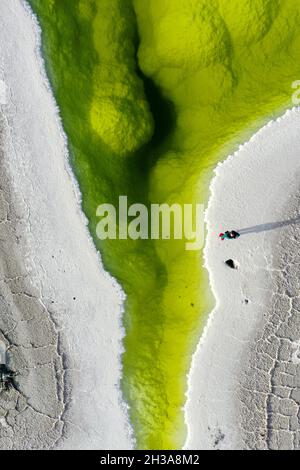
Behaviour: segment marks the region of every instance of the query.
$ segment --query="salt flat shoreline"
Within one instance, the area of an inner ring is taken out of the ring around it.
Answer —
[[[124,295],[117,283],[105,272],[87,229],[86,222],[80,207],[80,194],[67,160],[66,138],[63,132],[57,108],[46,75],[40,52],[40,29],[26,2],[19,0],[1,0],[0,5],[0,78],[6,85],[7,101],[1,108],[1,188],[4,192],[1,201],[1,223],[12,235],[5,238],[6,244],[1,254],[1,296],[7,304],[1,306],[2,318],[0,338],[8,346],[10,366],[18,372],[17,389],[9,395],[5,394],[0,404],[0,448],[29,449],[33,448],[94,449],[131,449],[134,443],[125,405],[120,390],[122,339],[124,334],[121,321]],[[23,428],[31,430],[24,438]]]
[[[300,368],[295,362],[296,347],[300,338],[300,327],[297,315],[298,308],[297,275],[300,263],[296,254],[299,249],[300,232],[297,222],[300,210],[299,189],[300,165],[299,151],[300,145],[300,109],[293,109],[277,120],[271,122],[256,134],[232,156],[217,166],[210,188],[211,192],[206,218],[208,234],[205,250],[205,264],[209,272],[211,287],[216,300],[216,306],[210,317],[194,357],[189,379],[188,401],[186,407],[186,418],[189,432],[186,444],[186,449],[299,449],[299,404]],[[235,229],[241,232],[241,238],[235,241],[220,241],[217,234],[227,229]],[[232,270],[223,263],[228,259],[234,259],[239,264],[239,270]]]
[[[132,449],[134,440],[119,386],[123,330],[121,321],[124,296],[119,286],[104,270],[85,225],[86,221],[80,207],[81,196],[67,160],[66,140],[40,55],[40,30],[26,3],[21,0],[1,0],[0,5],[0,78],[7,86],[7,104],[1,107],[0,164],[0,236],[2,240],[0,288],[1,309],[0,340],[6,343],[11,367],[18,372],[18,389],[0,399],[0,449],[70,448],[75,449]],[[297,448],[299,431],[295,420],[298,410],[298,325],[293,323],[298,307],[296,257],[291,257],[292,274],[284,267],[284,260],[297,250],[298,231],[295,224],[275,225],[281,221],[296,218],[299,212],[300,138],[300,111],[295,109],[263,129],[235,154],[216,168],[207,215],[208,238],[205,251],[205,264],[210,273],[211,286],[216,298],[216,304],[194,357],[190,374],[186,419],[189,432],[186,449]],[[219,242],[218,233],[231,228],[245,231],[237,242]],[[230,271],[223,263],[230,257],[239,263],[239,271]],[[287,315],[291,324],[284,329]],[[24,429],[30,430],[24,438]],[[282,363],[285,369],[278,372]]]

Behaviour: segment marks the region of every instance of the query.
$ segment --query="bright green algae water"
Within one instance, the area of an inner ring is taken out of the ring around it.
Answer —
[[[182,241],[147,241],[115,240],[100,242],[96,237],[96,207],[103,202],[118,204],[118,195],[128,195],[129,202],[190,203],[207,201],[208,185],[215,165],[269,119],[291,106],[292,82],[300,78],[300,2],[295,0],[29,0],[38,17],[43,31],[43,50],[49,75],[69,141],[71,161],[83,194],[83,209],[89,219],[91,232],[102,255],[105,266],[120,282],[127,295],[124,318],[126,333],[124,344],[122,389],[130,408],[130,414],[139,449],[170,449],[182,447],[186,436],[183,412],[191,357],[212,304],[207,277],[200,252],[186,252]]]

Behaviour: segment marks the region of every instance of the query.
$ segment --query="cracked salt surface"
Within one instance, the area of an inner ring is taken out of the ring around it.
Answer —
[[[20,0],[0,0],[0,74],[7,86],[7,103],[1,107],[0,124],[0,341],[5,344],[7,364],[17,373],[15,389],[0,394],[0,449],[106,449],[118,449],[131,448],[133,444],[126,408],[119,391],[121,342],[123,333],[120,322],[122,311],[123,294],[114,281],[104,272],[98,255],[89,237],[79,205],[80,196],[74,184],[66,159],[66,143],[55,105],[44,71],[39,51],[40,38],[38,27],[25,3]]]
[[[269,302],[266,306],[265,317],[257,333],[254,344],[251,345],[249,365],[241,382],[241,410],[244,447],[253,449],[300,449],[300,361],[298,356],[300,340],[300,283],[298,279],[300,262],[300,225],[292,224],[274,237],[277,247],[270,267],[271,285]],[[289,201],[285,212],[290,220],[300,216],[300,193],[296,193]]]
[[[300,364],[300,340],[292,343],[293,354],[292,355],[292,360],[293,364],[297,364],[296,365]]]
[[[293,109],[276,121],[271,122],[215,170],[216,175],[211,185],[211,196],[206,217],[209,236],[205,251],[205,261],[210,273],[211,284],[216,300],[216,304],[194,358],[189,380],[189,391],[186,415],[189,431],[186,447],[193,449],[300,449],[300,365],[297,354],[300,340],[300,283],[299,278],[300,254],[300,195],[299,191],[300,161],[299,157],[300,139],[300,109]],[[231,226],[241,233],[241,238],[225,245],[219,242],[216,234]],[[238,260],[240,269],[236,272],[226,269],[222,261],[229,258]],[[225,436],[218,442],[217,435]]]

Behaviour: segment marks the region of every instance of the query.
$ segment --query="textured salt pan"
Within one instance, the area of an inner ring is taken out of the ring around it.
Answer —
[[[300,109],[293,109],[255,134],[251,140],[223,163],[217,166],[211,186],[211,195],[206,216],[208,235],[205,251],[205,263],[210,275],[211,287],[216,299],[216,306],[210,317],[202,339],[194,356],[192,368],[189,377],[189,390],[186,408],[186,419],[189,430],[186,449],[236,449],[248,446],[242,439],[242,418],[240,412],[244,394],[239,384],[249,367],[255,368],[255,364],[249,365],[250,353],[263,322],[272,294],[271,272],[275,270],[273,260],[277,250],[277,241],[294,222],[287,222],[289,201],[299,190],[300,160]],[[241,238],[235,241],[219,241],[218,233],[227,229],[234,229],[241,232]],[[239,270],[229,270],[223,262],[231,258],[239,263]],[[260,447],[254,442],[251,447]]]
[[[121,326],[122,304],[124,299],[121,290],[105,271],[89,236],[79,204],[80,196],[67,161],[66,139],[63,132],[58,113],[46,76],[40,52],[40,30],[26,3],[19,0],[0,0],[0,78],[6,85],[6,104],[0,108],[5,120],[5,138],[3,149],[7,172],[15,192],[23,202],[25,212],[20,220],[23,225],[23,236],[26,240],[26,270],[31,283],[40,293],[40,301],[48,312],[52,312],[53,325],[63,338],[63,360],[66,368],[61,372],[65,377],[65,393],[64,412],[59,418],[68,430],[59,442],[60,447],[67,448],[116,449],[131,448],[133,443],[125,405],[122,401],[119,386],[121,371],[120,357],[122,349],[123,330]]]

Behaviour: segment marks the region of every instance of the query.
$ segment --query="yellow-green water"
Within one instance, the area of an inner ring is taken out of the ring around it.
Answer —
[[[117,205],[119,195],[128,195],[129,203],[142,202],[148,205],[153,202],[184,203],[206,202],[213,167],[266,121],[291,106],[292,82],[300,78],[300,2],[296,0],[29,0],[42,26],[43,48],[47,68],[69,141],[71,161],[83,195],[83,209],[88,217],[90,230],[102,255],[105,266],[120,282],[127,295],[124,323],[126,330],[122,386],[125,398],[130,406],[130,415],[139,449],[170,449],[182,447],[186,434],[183,412],[191,357],[212,304],[206,271],[202,268],[202,252],[185,252],[183,241],[151,241],[113,240],[101,242],[95,236],[97,206],[105,201]]]

